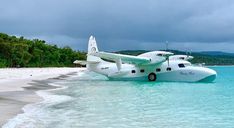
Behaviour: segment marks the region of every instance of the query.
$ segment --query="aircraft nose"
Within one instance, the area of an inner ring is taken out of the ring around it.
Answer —
[[[215,70],[211,69],[208,68],[208,73],[211,75],[217,75],[217,72]]]
[[[205,68],[206,75],[205,78],[201,79],[200,82],[212,82],[216,79],[217,75],[217,72],[215,70],[207,68]]]

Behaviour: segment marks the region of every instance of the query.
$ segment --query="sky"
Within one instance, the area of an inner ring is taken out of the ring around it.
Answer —
[[[0,0],[0,32],[6,33],[12,35],[23,36],[31,39],[38,38],[59,46],[69,46],[76,50],[86,51],[88,39],[92,34],[96,38],[99,50],[104,51],[133,50],[154,50],[165,49],[165,42],[169,42],[169,49],[192,51],[215,51],[234,52],[234,0],[146,0]]]

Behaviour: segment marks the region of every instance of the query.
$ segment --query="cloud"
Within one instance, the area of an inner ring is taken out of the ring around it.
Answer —
[[[12,0],[2,0],[0,7],[0,31],[10,34],[22,35],[28,37],[41,37],[50,42],[56,42],[60,46],[68,45],[80,50],[85,50],[88,38],[91,34],[96,36],[96,38],[101,46],[105,50],[134,49],[151,49],[151,46],[159,47],[163,48],[162,44],[166,41],[170,42],[171,47],[177,48],[181,48],[186,45],[190,49],[198,50],[200,46],[204,46],[216,44],[221,47],[208,47],[199,50],[217,50],[232,51],[228,45],[232,45],[234,41],[234,16],[232,13],[234,10],[234,1],[230,0],[209,0],[205,1],[199,0],[146,0],[142,1],[126,0],[122,1],[108,0],[101,0],[97,1],[93,0],[62,0],[58,1],[54,0],[20,0],[16,1]],[[223,43],[227,45],[218,45]]]

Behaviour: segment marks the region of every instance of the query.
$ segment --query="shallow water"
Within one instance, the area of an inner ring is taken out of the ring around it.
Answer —
[[[144,127],[151,128],[177,128],[233,128],[234,126],[234,67],[211,67],[218,72],[218,77],[214,83],[187,83],[165,82],[151,82],[109,81],[103,76],[91,72],[80,73],[76,76],[58,83],[52,83],[64,87],[62,88],[51,91],[42,91],[36,92],[45,99],[43,102],[25,106],[24,109],[25,113],[19,115],[9,121],[4,127],[23,127],[52,128],[50,127],[63,128],[68,127],[103,128],[107,127],[114,128],[139,128]]]

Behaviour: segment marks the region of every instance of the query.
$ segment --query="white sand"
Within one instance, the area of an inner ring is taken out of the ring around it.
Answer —
[[[5,69],[0,69],[0,92],[11,91],[21,91],[24,89],[21,87],[30,86],[26,83],[28,83],[33,80],[42,80],[50,78],[60,76],[58,75],[66,74],[72,72],[77,72],[81,70],[86,70],[83,68],[3,68]]]
[[[50,78],[58,77],[58,76],[74,72],[79,72],[83,70],[85,70],[85,68],[3,68],[5,69],[0,69],[0,114],[1,112],[0,121],[0,126],[2,126],[9,119],[13,117],[17,114],[21,112],[21,108],[25,105],[29,103],[33,103],[38,101],[41,100],[39,96],[37,96],[35,92],[29,90],[25,90],[23,87],[32,86],[28,84],[34,80],[44,80]]]

